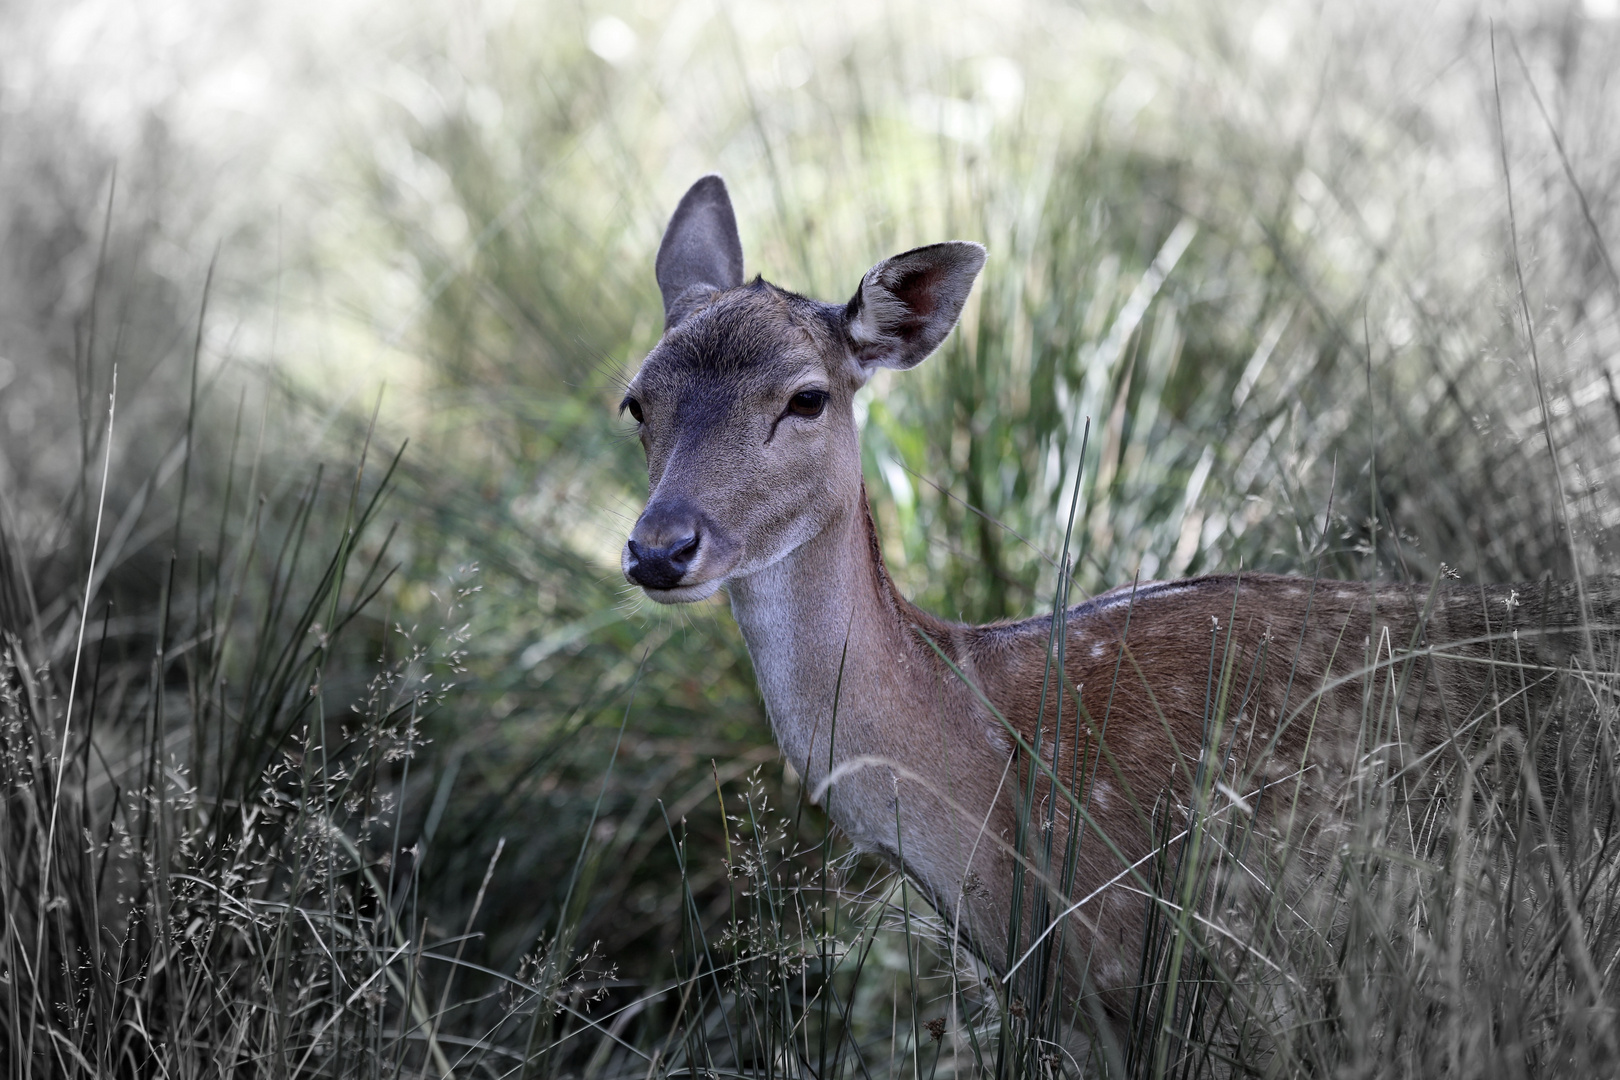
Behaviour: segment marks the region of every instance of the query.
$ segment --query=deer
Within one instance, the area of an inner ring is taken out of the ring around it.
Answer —
[[[620,555],[624,578],[657,604],[693,604],[724,590],[750,656],[775,740],[811,797],[859,850],[878,854],[909,878],[977,958],[1003,977],[1059,927],[1069,945],[1039,958],[1049,969],[1029,984],[1115,1021],[1127,1011],[1146,906],[1142,866],[1158,845],[1151,807],[1163,796],[1185,808],[1217,784],[1231,796],[1225,810],[1333,842],[1337,801],[1369,755],[1398,745],[1435,763],[1464,754],[1470,724],[1501,723],[1581,644],[1576,628],[1595,598],[1564,582],[1479,587],[1445,579],[1430,588],[1250,573],[1131,583],[1033,618],[970,626],[925,612],[902,596],[886,566],[863,480],[853,397],[880,369],[912,370],[938,349],[956,325],[988,253],[978,242],[952,241],[915,248],[874,264],[845,303],[824,303],[745,276],[741,239],[725,182],[713,174],[697,181],[678,203],[657,251],[655,270],[664,308],[664,333],[628,382],[622,402],[645,452],[650,493]],[[1514,638],[1513,688],[1492,668],[1493,642]]]

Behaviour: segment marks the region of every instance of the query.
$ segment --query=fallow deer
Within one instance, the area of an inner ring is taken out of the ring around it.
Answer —
[[[905,251],[870,268],[847,304],[825,304],[743,276],[743,252],[724,181],[707,175],[683,196],[655,259],[666,327],[622,398],[646,452],[651,494],[621,554],[624,576],[658,604],[698,602],[726,586],[781,750],[832,819],[860,849],[880,853],[910,877],[985,963],[1005,973],[1011,936],[1021,950],[1042,932],[1029,909],[1014,915],[1020,872],[1030,880],[1021,909],[1038,892],[1070,937],[1050,979],[1067,1001],[1085,995],[1116,1016],[1134,971],[1145,906],[1138,869],[1154,847],[1151,806],[1165,791],[1187,804],[1202,754],[1237,805],[1271,824],[1331,833],[1333,800],[1368,752],[1368,716],[1375,713],[1382,743],[1440,756],[1481,716],[1501,717],[1547,669],[1534,658],[1539,647],[1568,655],[1573,634],[1552,643],[1540,630],[1575,626],[1580,608],[1574,587],[1551,585],[1414,589],[1247,573],[1127,585],[1053,615],[981,626],[945,621],[907,602],[887,573],[864,488],[852,398],[879,368],[912,369],[931,354],[954,327],[987,253],[978,243],[946,242]],[[1511,688],[1492,676],[1490,639],[1521,630]]]

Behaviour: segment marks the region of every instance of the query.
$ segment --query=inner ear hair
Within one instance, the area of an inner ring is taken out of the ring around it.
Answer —
[[[864,371],[882,367],[909,369],[922,361],[940,345],[955,325],[987,254],[983,246],[969,241],[953,241],[917,248],[882,261],[869,270],[845,310],[845,326],[855,358]]]

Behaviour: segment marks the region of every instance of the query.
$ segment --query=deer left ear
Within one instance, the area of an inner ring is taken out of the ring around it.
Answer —
[[[845,328],[863,381],[878,367],[909,369],[928,357],[944,340],[956,323],[986,256],[985,247],[973,242],[955,241],[918,248],[882,261],[868,271],[845,310]]]

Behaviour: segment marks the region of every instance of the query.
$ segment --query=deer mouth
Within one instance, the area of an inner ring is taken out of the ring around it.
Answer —
[[[672,605],[694,603],[708,598],[718,591],[722,583],[721,579],[716,578],[705,581],[662,588],[639,585],[648,598],[659,604]]]

